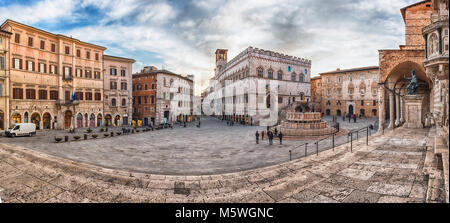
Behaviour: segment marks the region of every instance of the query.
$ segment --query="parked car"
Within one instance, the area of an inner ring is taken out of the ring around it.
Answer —
[[[36,125],[33,123],[16,123],[5,131],[5,135],[10,137],[21,136],[31,136],[36,135]]]

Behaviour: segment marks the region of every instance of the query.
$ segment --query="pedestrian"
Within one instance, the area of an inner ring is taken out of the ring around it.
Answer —
[[[342,117],[343,121],[345,121],[345,112],[344,115]]]
[[[261,137],[262,135],[261,140],[264,140],[264,137],[265,133],[266,132],[262,131],[261,135]]]
[[[259,134],[257,130],[255,134],[256,140],[256,144],[259,144]]]
[[[354,123],[356,123],[356,117],[358,116],[354,115],[353,114]]]
[[[270,131],[267,132],[267,133],[269,140],[269,145],[272,145],[273,143],[273,133]]]
[[[276,127],[274,131],[275,135],[276,137],[278,133],[278,132],[277,128]]]
[[[281,131],[280,131],[278,135],[278,136],[280,140],[280,145],[282,145],[282,141],[283,135]]]
[[[352,115],[348,114],[349,124],[351,121],[351,116]]]

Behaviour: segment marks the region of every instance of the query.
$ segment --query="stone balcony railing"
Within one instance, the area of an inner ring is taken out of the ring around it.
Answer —
[[[59,106],[66,106],[77,105],[81,102],[77,100],[73,101],[75,100],[63,100],[59,99],[57,100],[56,101],[56,105]]]

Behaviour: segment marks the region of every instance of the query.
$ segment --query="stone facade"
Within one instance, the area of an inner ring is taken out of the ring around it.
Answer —
[[[362,117],[378,117],[378,84],[377,86],[379,67],[375,66],[370,67],[364,67],[333,71],[320,74],[322,82],[321,91],[322,98],[321,103],[321,111],[327,115],[342,116],[355,114]]]
[[[313,111],[320,112],[322,111],[321,107],[322,99],[322,81],[321,76],[311,77],[311,94],[310,109]]]
[[[9,97],[9,121],[6,125],[17,123],[30,122],[35,123],[38,129],[61,129],[102,126],[104,118],[104,91],[103,52],[107,48],[84,42],[74,38],[52,33],[10,20],[6,20],[1,26],[2,30],[12,33],[9,43],[9,63],[10,69],[7,88]]]
[[[0,29],[0,130],[6,129],[9,122],[9,88],[8,90],[9,84],[9,71],[10,73],[9,64],[9,51],[8,53],[9,45],[9,40],[12,33],[4,31]]]
[[[229,82],[261,80],[266,80],[267,84],[269,80],[278,80],[278,94],[277,105],[279,110],[286,107],[292,103],[301,101],[306,102],[310,102],[310,76],[311,60],[286,55],[279,53],[251,47],[249,47],[231,60],[227,62],[227,50],[219,48],[216,52],[216,64],[214,80],[218,82],[222,87],[226,87]],[[243,102],[245,108],[243,114],[234,114],[230,116],[240,115],[242,117],[247,117],[251,111],[255,111],[259,109],[248,105],[248,97],[257,97],[258,104],[267,101],[274,101],[268,96],[264,101],[264,95],[255,96],[253,92],[247,92],[243,95],[236,95],[232,98],[226,97],[218,98],[215,100],[232,101],[233,107],[238,102]],[[225,110],[234,110],[221,105],[221,114],[231,115]],[[256,111],[256,116],[252,117],[255,122],[262,118]],[[223,89],[213,89],[217,92]],[[262,110],[267,108],[258,108]]]
[[[184,76],[165,70],[159,70],[155,67],[151,66],[152,67],[146,67],[139,73],[133,75],[133,120],[138,122],[141,121],[144,126],[151,125],[158,125],[164,123],[170,123],[176,121],[191,121],[193,113],[193,75]]]
[[[428,0],[416,3],[401,9],[401,13],[405,24],[405,41],[406,45],[400,45],[398,50],[379,50],[379,64],[380,68],[379,77],[380,86],[379,84],[380,100],[379,109],[380,113],[379,118],[379,131],[388,128],[393,129],[394,127],[402,125],[405,121],[405,109],[404,96],[407,94],[406,89],[413,68],[419,82],[419,95],[423,95],[423,102],[422,111],[423,117],[426,117],[430,111],[431,102],[430,90],[432,86],[431,80],[426,77],[425,70],[422,64],[425,56],[425,43],[421,31],[424,27],[430,24],[430,18],[432,10],[432,2]],[[387,119],[390,122],[386,123]]]
[[[105,55],[103,56],[104,66],[104,103],[105,125],[121,126],[122,125],[130,125],[132,117],[132,64],[136,61],[132,59],[124,58],[113,56]]]

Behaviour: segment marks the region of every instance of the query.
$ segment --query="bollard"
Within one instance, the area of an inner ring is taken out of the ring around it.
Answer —
[[[68,136],[63,137],[65,138],[65,142],[69,141],[68,140]]]
[[[368,146],[368,141],[369,131],[369,127],[367,127],[366,136],[366,146]]]
[[[357,130],[356,134],[357,132],[357,141],[359,141],[359,130]]]
[[[332,147],[334,152],[335,142],[335,134],[333,134],[332,143]]]
[[[352,151],[352,143],[353,139],[352,141],[353,137],[352,139],[353,132],[350,133],[351,141],[350,139],[351,147],[351,153]]]
[[[317,141],[316,144],[316,156],[318,156],[318,145],[319,141]]]
[[[308,143],[305,143],[305,158],[307,155],[307,147]]]
[[[289,152],[290,161],[292,161],[292,153],[290,149]]]
[[[84,134],[84,140],[87,140],[87,134]]]

